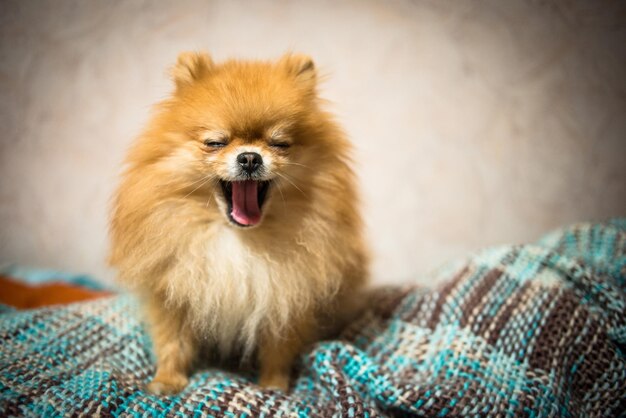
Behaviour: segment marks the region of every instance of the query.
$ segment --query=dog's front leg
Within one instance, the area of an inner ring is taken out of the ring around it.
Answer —
[[[313,341],[317,332],[316,322],[312,316],[308,316],[294,323],[284,336],[277,336],[273,333],[269,332],[265,332],[260,344],[259,351],[259,362],[260,368],[259,383],[262,387],[269,388],[274,388],[287,391],[289,387],[289,379],[293,363],[295,359],[302,351],[305,346]]]
[[[184,313],[172,309],[168,309],[154,300],[149,300],[147,304],[147,317],[157,360],[157,369],[154,377],[147,387],[150,392],[161,395],[178,393],[185,388],[188,382],[188,376],[196,351],[196,342],[190,329],[184,320]]]

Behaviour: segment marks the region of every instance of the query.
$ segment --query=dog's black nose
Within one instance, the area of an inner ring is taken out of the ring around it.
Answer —
[[[237,155],[237,161],[243,169],[245,171],[250,174],[257,170],[263,163],[262,157],[258,153],[252,152],[245,152]]]

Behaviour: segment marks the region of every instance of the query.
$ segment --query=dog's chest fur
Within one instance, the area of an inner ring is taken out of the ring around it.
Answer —
[[[320,271],[319,254],[314,255],[294,242],[274,242],[271,249],[256,249],[243,239],[238,232],[228,227],[219,227],[207,233],[194,236],[187,250],[179,255],[174,279],[168,283],[168,296],[188,307],[188,318],[197,333],[216,343],[222,352],[229,353],[236,345],[248,352],[254,348],[262,331],[277,337],[289,326],[289,321],[313,303],[315,298],[324,292],[316,276],[324,273]]]

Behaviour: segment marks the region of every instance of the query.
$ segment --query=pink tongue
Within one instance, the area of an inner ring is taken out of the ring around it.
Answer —
[[[243,225],[255,225],[260,221],[261,213],[258,203],[258,193],[257,189],[258,183],[252,180],[247,180],[245,181],[236,181],[232,183],[232,210],[231,215],[235,221]]]

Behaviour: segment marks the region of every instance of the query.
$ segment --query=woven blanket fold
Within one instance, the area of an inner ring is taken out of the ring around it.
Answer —
[[[197,371],[182,394],[162,398],[146,393],[142,387],[154,374],[154,357],[149,339],[139,318],[136,301],[127,295],[60,307],[0,314],[0,415],[35,416],[237,416],[330,417],[485,416],[574,417],[617,416],[626,411],[626,219],[600,224],[581,224],[550,234],[536,244],[489,249],[439,272],[443,284],[433,290],[415,287],[381,289],[367,314],[347,329],[341,339],[318,343],[301,356],[290,393],[260,389],[254,382],[256,377],[214,369]]]

